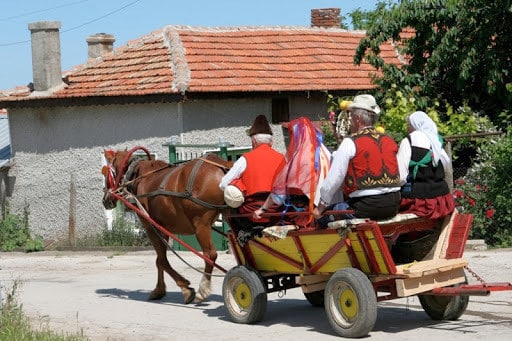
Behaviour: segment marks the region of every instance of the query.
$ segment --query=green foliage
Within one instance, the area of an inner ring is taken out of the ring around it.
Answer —
[[[28,205],[26,205],[22,215],[12,214],[10,212],[8,202],[4,209],[4,214],[0,223],[0,246],[2,251],[14,251],[19,248],[23,248],[26,252],[39,251],[44,249],[43,241],[41,237],[32,238],[30,234],[28,221],[29,213]]]
[[[369,63],[383,74],[374,80],[378,88],[389,89],[394,85],[401,89],[415,89],[414,95],[418,108],[435,107],[440,111],[450,107],[455,108],[467,106],[489,118],[499,127],[504,128],[509,124],[500,115],[508,116],[512,102],[510,60],[512,41],[512,26],[508,24],[512,21],[511,1],[495,0],[443,0],[435,1],[413,0],[404,0],[397,3],[380,1],[369,25],[366,34],[357,48],[354,61],[358,64],[364,61]],[[386,64],[380,53],[380,46],[392,39],[402,55],[407,56],[407,62],[402,65]],[[403,34],[403,29],[407,29],[408,34]]]
[[[105,228],[102,232],[99,242],[100,246],[147,246],[151,245],[149,240],[147,237],[145,229],[138,219],[128,219],[123,207],[122,205],[115,210],[118,212],[115,218],[111,229]]]
[[[349,13],[350,19],[351,17],[352,26],[354,30],[366,30],[371,27],[372,23],[376,21],[383,10],[384,12],[387,3],[391,3],[394,1],[389,1],[385,2],[380,0],[376,5],[375,10],[371,11],[362,10],[358,8]]]
[[[455,194],[464,210],[474,214],[475,220],[471,233],[472,237],[485,239],[489,245],[501,247],[512,247],[512,160],[510,156],[512,152],[512,132],[507,135],[480,145],[478,149],[477,159],[464,179],[459,179],[456,183]]]
[[[61,333],[52,332],[47,325],[42,326],[39,330],[35,330],[32,328],[30,320],[24,315],[22,307],[17,301],[17,292],[20,285],[20,280],[15,280],[11,288],[9,288],[5,293],[5,302],[0,303],[0,340],[53,341],[84,341],[88,339],[82,332],[73,335]]]
[[[321,129],[323,137],[323,142],[325,146],[333,148],[337,148],[338,143],[337,142],[337,138],[336,138],[332,123],[329,120],[321,119]]]

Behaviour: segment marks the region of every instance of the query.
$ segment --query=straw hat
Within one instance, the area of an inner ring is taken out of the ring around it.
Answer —
[[[353,109],[357,108],[369,111],[374,113],[378,115],[380,112],[380,108],[377,104],[375,99],[372,95],[366,94],[362,94],[364,95],[359,95],[354,97],[354,99],[352,103],[348,105],[347,109],[348,111],[352,111]]]

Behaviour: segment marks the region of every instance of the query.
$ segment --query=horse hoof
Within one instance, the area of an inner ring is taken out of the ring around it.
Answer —
[[[185,300],[185,304],[188,304],[193,302],[196,296],[195,290],[192,288],[188,288],[188,295],[185,295],[184,298]]]
[[[149,298],[149,300],[158,300],[164,297],[165,296],[165,292],[163,293],[153,291],[150,295]]]

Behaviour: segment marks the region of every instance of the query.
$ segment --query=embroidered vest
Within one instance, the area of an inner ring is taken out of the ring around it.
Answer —
[[[241,177],[246,189],[246,197],[259,192],[271,192],[273,182],[276,174],[279,169],[284,166],[285,160],[283,155],[273,149],[267,144],[261,144],[251,151],[243,155],[247,162],[247,166]]]
[[[351,137],[355,144],[356,150],[355,156],[350,160],[344,183],[344,192],[347,196],[354,191],[384,187],[399,187],[400,179],[397,158],[398,147],[395,141],[388,135],[377,133],[374,128],[365,128],[354,134]]]

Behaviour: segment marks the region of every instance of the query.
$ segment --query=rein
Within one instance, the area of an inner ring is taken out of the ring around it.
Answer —
[[[138,150],[141,150],[145,152],[148,158],[148,160],[152,160],[151,155],[148,149],[144,147],[140,146],[136,146],[129,150],[122,162],[121,165],[119,173],[116,178],[116,179],[112,189],[117,190],[121,185],[122,180],[129,166],[130,162],[130,160],[134,152]]]
[[[157,190],[147,193],[138,195],[135,197],[140,198],[149,197],[161,195],[172,196],[190,200],[195,203],[208,208],[217,209],[225,209],[229,206],[225,205],[218,205],[209,203],[197,198],[192,195],[192,187],[194,183],[199,169],[204,162],[212,164],[222,169],[227,169],[223,165],[203,158],[199,158],[197,163],[195,164],[189,177],[188,178],[187,184],[185,192],[177,192],[173,191],[165,190],[165,186],[168,182],[170,178],[178,167],[177,167],[170,172],[165,177]]]

